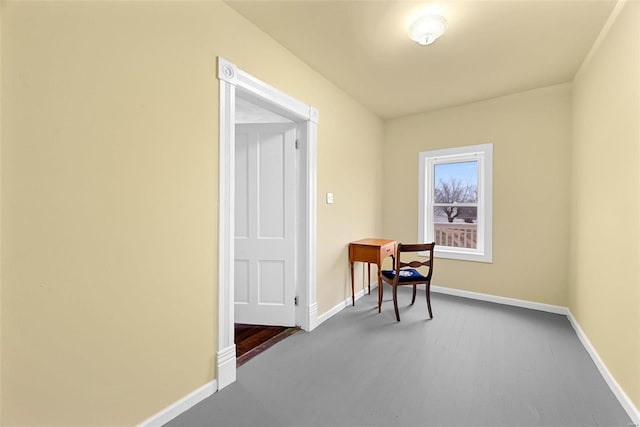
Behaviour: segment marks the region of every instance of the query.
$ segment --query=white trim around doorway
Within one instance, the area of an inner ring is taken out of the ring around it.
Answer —
[[[219,101],[219,217],[218,302],[219,308],[217,358],[217,388],[221,389],[236,381],[236,354],[234,340],[234,221],[235,155],[235,100],[238,93],[258,105],[290,119],[298,124],[300,130],[299,139],[303,158],[300,165],[304,170],[301,186],[302,204],[301,235],[299,239],[301,259],[298,271],[296,322],[303,330],[311,331],[318,325],[316,290],[316,154],[318,110],[295,99],[241,70],[234,64],[218,56]]]

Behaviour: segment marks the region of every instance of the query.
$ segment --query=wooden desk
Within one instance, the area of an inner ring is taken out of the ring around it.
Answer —
[[[378,311],[381,311],[382,284],[381,273],[381,266],[382,262],[387,256],[391,256],[395,258],[396,246],[397,242],[393,240],[371,238],[367,238],[349,243],[349,258],[351,273],[352,301],[352,305],[355,305],[354,272],[354,262],[366,262],[368,270],[368,289],[370,295],[370,264],[373,263],[377,264],[378,270]]]

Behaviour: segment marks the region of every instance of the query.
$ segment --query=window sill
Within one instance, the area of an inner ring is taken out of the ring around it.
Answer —
[[[451,250],[446,250],[440,249],[436,246],[434,253],[434,257],[437,258],[451,259],[467,261],[488,263],[492,263],[492,255],[486,253],[470,252]],[[428,256],[428,253],[419,253],[420,256]]]

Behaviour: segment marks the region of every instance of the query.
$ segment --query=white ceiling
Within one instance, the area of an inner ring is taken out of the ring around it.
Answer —
[[[304,0],[225,0],[229,5],[296,55],[380,117],[389,118],[481,100],[540,87],[567,82],[572,80],[615,6],[615,0],[473,0],[430,3],[399,0],[354,0],[350,1]],[[439,9],[448,21],[448,31],[431,46],[420,46],[408,39],[407,30],[411,16],[424,7]]]

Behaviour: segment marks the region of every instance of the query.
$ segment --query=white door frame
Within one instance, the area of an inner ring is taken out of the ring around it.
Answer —
[[[302,159],[300,165],[305,182],[300,182],[302,215],[299,240],[303,258],[299,263],[298,283],[303,286],[297,286],[298,305],[296,309],[296,323],[303,329],[309,331],[317,327],[316,276],[316,152],[318,111],[313,107],[305,104],[276,89],[241,70],[234,64],[218,56],[219,102],[219,219],[218,302],[219,307],[217,361],[217,385],[219,390],[236,381],[236,351],[234,341],[234,201],[235,183],[235,100],[237,91],[257,105],[264,107],[298,123]]]

